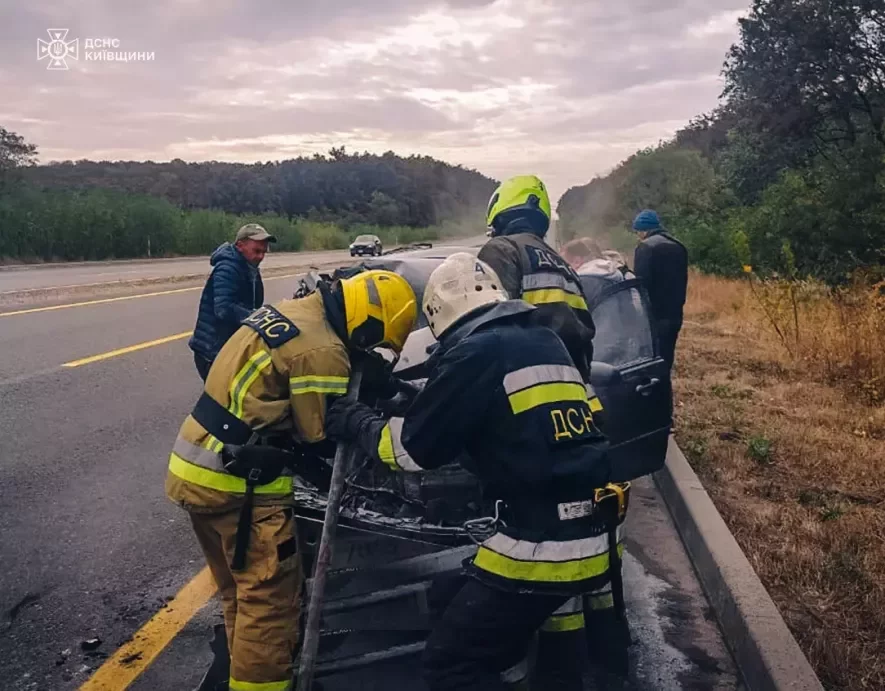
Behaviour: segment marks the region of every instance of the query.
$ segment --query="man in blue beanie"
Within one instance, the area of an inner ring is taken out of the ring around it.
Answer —
[[[634,253],[634,273],[645,283],[651,303],[652,315],[655,323],[661,356],[672,369],[675,355],[675,347],[682,324],[688,277],[688,260],[686,247],[665,230],[656,211],[645,209],[635,217],[632,227],[640,239]]]

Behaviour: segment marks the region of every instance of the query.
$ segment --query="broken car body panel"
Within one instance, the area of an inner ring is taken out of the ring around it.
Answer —
[[[603,403],[616,481],[631,480],[662,468],[671,424],[670,382],[668,366],[658,355],[647,296],[639,280],[626,281],[602,291],[596,276],[580,276],[586,292],[603,298],[591,301],[591,310],[597,328],[590,381]],[[490,515],[490,507],[484,504],[477,479],[457,464],[422,473],[396,473],[357,458],[342,505],[340,524],[345,529],[374,532],[443,545],[471,544],[462,526],[465,520]],[[366,269],[386,269],[402,275],[411,285],[420,303],[430,274],[449,255],[460,251],[476,254],[480,247],[452,246],[437,249],[423,245],[418,249],[403,248],[395,253],[360,262]],[[420,310],[418,321],[392,371],[402,379],[421,383],[426,377],[425,364],[436,342]],[[314,522],[322,519],[325,504],[323,492],[307,486],[296,491],[300,518]],[[312,273],[302,280],[296,296],[311,292],[319,280],[334,280],[334,276]]]

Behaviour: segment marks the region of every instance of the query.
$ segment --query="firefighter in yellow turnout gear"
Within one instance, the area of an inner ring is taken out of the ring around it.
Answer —
[[[166,484],[166,496],[189,512],[192,525],[221,595],[231,663],[229,686],[230,691],[287,691],[290,687],[293,655],[297,647],[303,577],[293,514],[292,469],[299,463],[323,463],[309,451],[324,442],[327,400],[346,394],[351,368],[351,354],[381,345],[400,351],[417,318],[417,300],[409,284],[393,271],[365,271],[329,286],[321,283],[309,296],[264,306],[251,314],[220,351],[206,380],[203,394],[182,424],[170,456]]]

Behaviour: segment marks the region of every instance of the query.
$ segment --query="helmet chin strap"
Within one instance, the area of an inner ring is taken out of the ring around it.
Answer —
[[[317,283],[317,289],[321,296],[326,314],[330,324],[333,330],[343,343],[350,344],[350,339],[347,333],[345,304],[341,290],[340,284],[332,288],[322,282]]]
[[[500,233],[496,235],[505,235],[503,236],[524,232],[528,232],[536,235],[542,238],[546,235],[546,230],[542,232],[532,224],[530,220],[525,217],[517,217],[506,224]]]
[[[350,336],[350,341],[352,346],[364,351],[369,351],[377,347],[383,342],[384,336],[384,323],[373,317],[369,317],[365,322],[354,329]]]

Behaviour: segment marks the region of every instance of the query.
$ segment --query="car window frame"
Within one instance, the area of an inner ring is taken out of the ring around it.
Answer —
[[[651,357],[639,357],[616,364],[606,363],[600,360],[601,363],[606,364],[620,371],[628,370],[639,367],[660,357],[660,352],[656,327],[654,321],[651,317],[651,304],[645,284],[638,276],[607,285],[592,302],[588,303],[588,310],[592,316],[594,311],[608,300],[622,292],[637,289],[650,334],[652,353]]]

